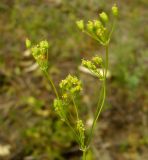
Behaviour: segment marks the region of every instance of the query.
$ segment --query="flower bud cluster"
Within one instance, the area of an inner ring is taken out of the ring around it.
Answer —
[[[103,61],[101,57],[96,56],[94,57],[90,60],[86,60],[82,59],[82,66],[84,66],[86,68],[97,77],[101,80],[103,80],[103,76],[101,72],[100,71],[100,67],[102,67],[102,65]]]
[[[102,43],[103,45],[107,40],[107,31],[105,27],[102,23],[102,22],[98,20],[88,21],[89,22],[85,25],[84,26],[84,21],[82,20],[78,21],[76,23],[79,29],[85,32],[91,36],[95,39]],[[103,18],[100,18],[105,20],[103,21],[107,21],[107,17],[108,19],[107,15],[105,14],[106,16],[104,16],[104,14],[100,16]]]
[[[82,120],[77,120],[76,124],[76,128],[78,133],[80,137],[81,150],[82,149],[84,148],[85,131],[85,128]]]
[[[101,57],[97,56],[95,56],[92,58],[92,62],[96,65],[98,65],[98,67],[102,66],[103,61]]]
[[[107,27],[106,29],[106,25],[109,21],[109,18],[107,14],[108,13],[103,12],[99,14],[100,20],[98,19],[99,20],[88,21],[87,25],[86,23],[85,25],[83,20],[81,20],[76,22],[77,25],[80,30],[86,33],[90,36],[94,38],[94,39],[98,41],[103,45],[107,45],[109,41],[110,37],[110,31]],[[112,14],[116,17],[118,14],[118,9],[116,5],[115,4],[112,8]]]
[[[67,96],[65,97],[67,97],[69,93],[73,95],[75,95],[75,94],[80,92],[82,89],[82,84],[80,80],[77,80],[79,79],[75,76],[71,76],[70,74],[65,78],[67,79],[62,80],[60,84],[59,85],[63,92],[64,92],[63,97]]]
[[[88,21],[88,23],[86,25],[87,32],[98,39],[100,41],[103,43],[105,43],[107,39],[106,40],[107,36],[106,38],[107,34],[107,31],[105,27],[103,25],[101,21],[97,20],[92,20],[94,21]]]
[[[80,133],[85,131],[84,125],[82,120],[78,120],[76,124],[76,127],[79,132]]]
[[[46,41],[41,41],[40,43],[36,45],[31,48],[32,54],[35,59],[39,65],[41,69],[41,70],[46,71],[48,68],[48,55],[49,43]],[[31,46],[31,42],[28,40],[26,40],[26,45],[29,49]]]
[[[61,119],[61,120],[65,121],[66,117],[66,104],[63,100],[59,99],[55,99],[53,105],[56,112],[59,116]]]

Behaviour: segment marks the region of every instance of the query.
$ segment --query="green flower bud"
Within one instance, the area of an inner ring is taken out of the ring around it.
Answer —
[[[69,74],[64,80],[63,79],[59,85],[60,87],[64,92],[65,94],[65,92],[68,93],[72,94],[79,93],[82,89],[82,84],[80,80],[78,80],[78,78],[74,76],[72,76]]]
[[[84,132],[85,128],[84,127],[83,121],[82,120],[78,120],[76,124],[76,126],[77,130],[81,133]]]
[[[65,108],[66,107],[64,102],[63,101],[59,99],[55,99],[53,105],[56,112],[59,116],[61,119],[61,120],[65,121],[66,117],[66,113]]]
[[[48,53],[49,43],[46,41],[41,41],[40,43],[31,48],[32,54],[35,59],[39,65],[40,69],[44,71],[47,71],[49,65],[48,64]]]
[[[46,50],[49,48],[49,43],[45,40],[46,41],[41,41],[40,44],[39,44],[41,49]]]
[[[103,80],[102,74],[101,74],[100,70],[100,66],[98,65],[101,65],[102,61],[102,59],[101,58],[96,56],[97,57],[95,57],[91,60],[93,61],[87,60],[82,59],[82,65],[90,71],[90,72],[101,80]]]
[[[84,30],[84,21],[82,20],[80,20],[76,22],[77,25],[80,30]]]
[[[100,28],[98,29],[97,29],[96,33],[99,38],[103,35],[103,33],[101,28]]]
[[[92,71],[95,71],[96,69],[96,67],[91,61],[82,59],[82,65],[88,69]]]
[[[47,71],[47,70],[49,66],[49,65],[47,60],[38,60],[38,64],[39,64],[41,70],[43,71]]]
[[[26,42],[26,48],[30,48],[31,46],[31,41],[28,39],[27,38],[25,44]]]
[[[102,14],[101,12],[99,16],[100,18],[100,22],[99,20],[95,20],[89,21],[88,22],[86,25],[85,27],[85,25],[83,21],[83,20],[78,21],[76,22],[78,27],[79,27],[82,31],[83,29],[86,34],[94,39],[102,45],[105,46],[109,43],[111,34],[110,29],[109,30],[110,25],[107,25],[106,27],[108,28],[105,28],[105,23],[107,23],[109,21],[109,17],[106,12],[102,12]],[[115,5],[112,8],[112,14],[115,16],[119,15],[118,14],[118,8],[115,3]]]
[[[37,61],[39,54],[40,56],[40,50],[38,46],[37,45],[31,48],[32,54]]]
[[[87,29],[89,32],[93,32],[93,30],[94,26],[92,21],[88,21],[87,25]]]
[[[95,29],[97,29],[101,27],[102,27],[102,23],[100,21],[96,20],[94,20],[94,25]]]
[[[62,96],[63,99],[66,100],[68,99],[68,97],[67,93],[64,93]]]
[[[92,58],[92,60],[95,64],[100,65],[101,65],[103,61],[101,57],[96,56]]]
[[[118,16],[118,8],[116,4],[114,4],[114,6],[112,8],[112,12],[114,16]]]
[[[80,145],[81,149],[85,148],[84,143],[85,138],[85,134],[84,131],[85,133],[85,128],[82,120],[77,120],[76,124],[76,128],[79,134],[80,139],[80,143],[81,147]]]
[[[108,15],[104,12],[103,11],[100,15],[101,20],[106,23],[107,21],[108,23]]]

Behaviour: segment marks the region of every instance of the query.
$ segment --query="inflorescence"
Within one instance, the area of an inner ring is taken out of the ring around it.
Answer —
[[[101,69],[103,65],[103,61],[101,57],[97,56],[94,57],[90,60],[88,60],[82,59],[82,66],[83,66],[89,70],[90,72],[101,80],[105,79],[104,78],[104,75],[102,73],[100,69]]]
[[[105,46],[109,43],[111,35],[110,33],[113,32],[108,29],[110,28],[107,28],[107,23],[109,22],[109,18],[107,14],[108,13],[103,12],[99,14],[100,20],[92,20],[94,21],[90,20],[86,23],[88,24],[84,24],[84,21],[82,20],[77,21],[76,23],[79,29],[81,30],[96,40],[100,43]],[[114,17],[117,17],[118,13],[118,9],[116,5],[115,4],[112,8],[112,13]]]
[[[82,82],[79,80],[78,79],[76,76],[73,76],[69,74],[65,79],[61,81],[59,85],[62,90],[64,94],[70,94],[74,95],[78,93],[82,90]]]
[[[96,20],[91,20],[86,24],[85,25],[83,20],[77,21],[76,23],[79,29],[96,40],[102,45],[106,48],[106,57],[104,61],[100,56],[95,56],[90,60],[88,60],[82,59],[82,66],[83,66],[88,69],[91,73],[97,77],[98,79],[103,81],[102,86],[103,86],[101,91],[100,100],[99,100],[92,126],[86,144],[85,130],[85,126],[83,122],[79,117],[77,106],[75,102],[75,100],[82,90],[82,82],[75,76],[70,75],[70,74],[63,80],[59,83],[60,93],[60,95],[58,92],[50,76],[47,71],[48,69],[48,50],[50,46],[48,42],[46,41],[41,41],[39,44],[32,46],[31,42],[28,38],[26,41],[26,47],[31,50],[32,54],[39,66],[42,71],[44,71],[46,77],[50,82],[56,95],[53,105],[56,112],[58,114],[62,121],[64,121],[72,130],[75,135],[76,139],[80,146],[80,148],[83,152],[83,157],[85,157],[85,153],[87,150],[89,146],[90,140],[92,136],[96,122],[102,110],[104,103],[106,95],[106,75],[108,67],[108,47],[110,40],[114,27],[114,21],[111,28],[111,29],[107,27],[109,22],[109,16],[104,12],[103,12],[99,14],[100,19]],[[71,123],[70,118],[70,116],[74,116],[70,113],[69,106],[74,106],[76,115],[76,117],[71,117],[76,121]],[[116,5],[115,4],[112,8],[112,15],[116,18],[118,15],[118,9]]]
[[[26,47],[31,49],[32,54],[38,64],[41,69],[41,70],[46,71],[47,71],[48,67],[48,55],[49,43],[45,40],[46,41],[42,41],[38,44],[33,46],[31,46],[31,42],[28,38],[26,41]]]

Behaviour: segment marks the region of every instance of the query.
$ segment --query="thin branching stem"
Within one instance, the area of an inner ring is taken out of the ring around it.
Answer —
[[[49,81],[51,85],[57,98],[59,99],[59,95],[55,86],[53,82],[53,81],[49,75],[47,71],[44,71],[44,74],[48,81],[48,83]]]
[[[67,125],[71,130],[75,136],[76,140],[80,146],[80,139],[78,135],[74,129],[69,122],[68,118],[67,120],[66,118],[65,122]]]
[[[111,29],[111,30],[108,37],[108,42],[107,43],[109,44],[112,34],[115,28],[116,20],[115,18],[112,24]]]
[[[59,99],[59,96],[56,88],[54,84],[54,83],[51,78],[47,72],[44,72],[45,77],[46,75],[47,81],[48,79],[52,87],[57,98]],[[68,118],[67,120],[66,118],[65,122],[72,131],[76,137],[76,138],[79,143],[80,139],[79,141],[79,136],[77,134],[74,129],[69,122]]]
[[[100,97],[98,103],[96,114],[94,119],[93,122],[90,132],[87,143],[87,147],[90,143],[91,139],[94,132],[95,127],[98,119],[103,108],[106,96],[106,79],[108,67],[108,45],[106,45],[105,49],[106,49],[105,64],[104,79],[101,90]],[[101,99],[102,101],[100,105],[100,103]]]
[[[88,32],[86,30],[82,31],[87,34],[87,35],[91,37],[104,46],[105,45],[99,38],[94,35],[92,35]]]
[[[94,131],[96,124],[96,123],[101,112],[104,104],[105,98],[105,86],[106,85],[102,84],[101,92],[100,93],[100,97],[98,103],[97,109],[94,120],[93,119],[93,123],[89,134],[87,142],[87,147],[90,143],[91,139],[94,132]]]
[[[72,94],[71,98],[72,96],[72,101],[74,106],[77,118],[78,121],[79,119],[79,117],[77,105],[76,106],[75,100]]]

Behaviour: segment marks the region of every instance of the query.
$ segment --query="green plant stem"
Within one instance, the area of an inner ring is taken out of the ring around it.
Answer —
[[[86,30],[82,31],[87,34],[87,35],[91,37],[104,46],[106,44],[103,43],[101,43],[103,42],[94,35],[93,36],[88,32]]]
[[[50,84],[52,87],[57,98],[59,99],[59,95],[53,81],[49,75],[47,71],[44,71],[44,74],[48,81],[49,83],[50,81]],[[67,120],[66,118],[65,122],[67,125],[72,131],[75,136],[78,143],[80,144],[80,140],[78,135],[77,134],[74,129],[69,122],[68,118]],[[75,102],[74,104],[77,109]],[[77,115],[78,117],[78,113],[77,111]],[[74,102],[74,99],[73,100]]]
[[[90,132],[87,143],[87,147],[90,143],[91,139],[94,132],[94,131],[96,124],[97,121],[103,108],[106,96],[106,79],[108,67],[108,45],[106,45],[105,49],[106,49],[105,64],[104,79],[103,83],[102,85],[104,86],[102,86],[99,100],[97,109],[95,117],[93,121],[93,122]],[[100,105],[101,98],[102,100],[101,104]]]
[[[57,98],[59,99],[59,96],[56,88],[53,82],[53,81],[46,70],[45,72],[44,70],[44,74],[48,81],[48,83],[49,81],[51,85]]]
[[[77,119],[78,120],[79,120],[79,116],[77,106],[75,102],[73,95],[72,97],[72,101],[74,105],[76,113]]]
[[[76,138],[76,140],[80,146],[80,139],[78,135],[77,134],[74,129],[69,122],[68,118],[65,122],[67,125],[71,130],[75,136]]]
[[[102,85],[102,86],[99,100],[97,109],[95,117],[93,121],[92,127],[91,128],[90,133],[88,137],[87,146],[89,146],[92,136],[93,135],[96,124],[96,123],[101,112],[104,104],[105,98],[105,88],[104,81]],[[102,99],[102,103],[101,101]]]
[[[83,153],[82,160],[86,160],[86,150],[83,150]]]
[[[115,18],[112,24],[111,31],[110,31],[108,39],[107,44],[109,44],[112,34],[115,28],[116,23],[116,19]],[[106,46],[107,46],[107,45],[106,44]]]
[[[107,44],[105,48],[106,50],[106,58],[105,63],[106,61],[105,66],[105,86],[106,84],[106,80],[108,67],[108,48],[109,48]]]

